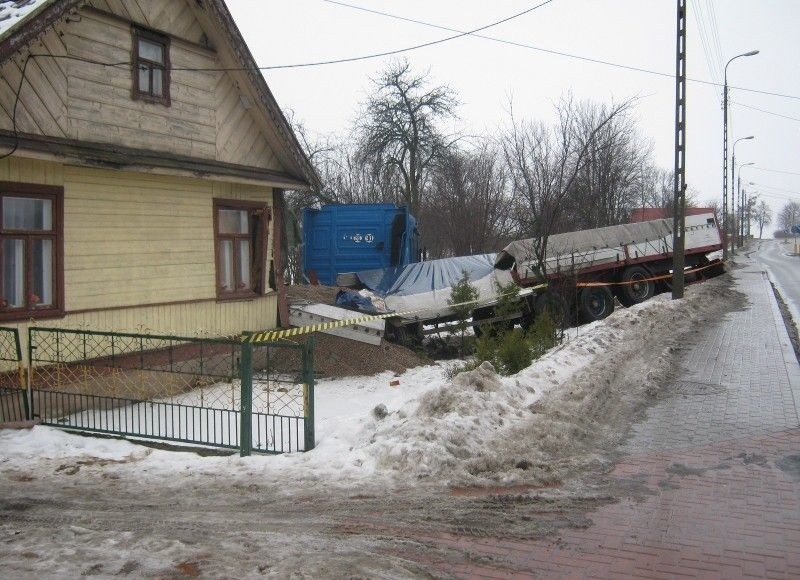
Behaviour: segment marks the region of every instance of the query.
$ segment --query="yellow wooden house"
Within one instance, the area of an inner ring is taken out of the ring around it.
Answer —
[[[222,0],[0,0],[0,325],[24,329],[30,325],[98,330],[220,336],[278,326],[281,300],[280,234],[283,189],[305,188],[317,177],[275,100]]]

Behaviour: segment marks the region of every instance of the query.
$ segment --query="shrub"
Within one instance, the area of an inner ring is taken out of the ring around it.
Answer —
[[[497,363],[496,368],[500,369],[502,373],[508,375],[517,373],[530,365],[534,359],[532,352],[531,346],[524,333],[518,329],[511,329],[500,338],[497,344],[497,349],[495,355]]]
[[[528,330],[527,338],[531,348],[532,356],[534,360],[539,358],[556,345],[561,343],[563,339],[563,333],[554,322],[547,311],[541,313],[535,318],[534,322]]]

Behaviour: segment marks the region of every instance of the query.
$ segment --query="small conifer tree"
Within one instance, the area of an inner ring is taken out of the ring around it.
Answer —
[[[456,318],[455,330],[460,334],[460,353],[463,357],[465,336],[465,332],[469,325],[469,321],[472,311],[479,296],[479,292],[477,288],[470,283],[468,272],[463,270],[461,279],[452,287],[450,297],[447,302]]]

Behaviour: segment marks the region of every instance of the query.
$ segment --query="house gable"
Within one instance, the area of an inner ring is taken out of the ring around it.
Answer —
[[[14,104],[27,54],[44,55],[28,59],[16,112],[16,130],[24,136],[52,138],[67,142],[107,144],[126,150],[160,152],[177,158],[261,170],[261,176],[273,173],[287,183],[306,184],[316,177],[258,70],[241,70],[254,64],[223,3],[180,0],[92,0],[64,14],[3,64],[0,85],[0,128],[8,134],[13,128]],[[134,99],[131,65],[134,26],[169,36],[169,105]],[[98,63],[126,63],[119,66],[104,66]]]

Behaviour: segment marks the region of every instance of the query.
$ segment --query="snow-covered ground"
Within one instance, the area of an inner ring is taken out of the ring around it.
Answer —
[[[474,532],[515,537],[554,529],[554,518],[568,525],[585,523],[584,507],[611,500],[596,475],[604,473],[619,442],[640,413],[667,390],[680,359],[678,352],[704,326],[743,302],[723,279],[689,286],[685,300],[671,302],[666,294],[634,308],[620,309],[604,321],[573,330],[568,341],[513,377],[499,377],[487,366],[447,381],[444,363],[412,369],[396,378],[392,373],[319,382],[317,390],[317,448],[310,452],[276,456],[222,457],[153,449],[124,441],[80,436],[45,427],[0,433],[0,559],[7,577],[63,578],[83,575],[153,577],[362,577],[394,578],[425,577],[427,571],[402,555],[411,545],[397,528],[446,533]]]
[[[277,481],[291,479],[308,483],[346,486],[365,482],[401,485],[420,480],[454,483],[513,483],[529,475],[515,465],[520,461],[492,468],[478,465],[509,448],[509,438],[517,437],[537,415],[535,404],[546,392],[575,387],[577,378],[589,367],[593,383],[611,382],[618,368],[594,363],[599,356],[605,358],[612,345],[625,346],[624,353],[635,352],[649,324],[694,301],[701,292],[693,291],[679,307],[664,294],[633,308],[619,310],[606,320],[571,330],[567,342],[512,377],[500,377],[488,364],[448,382],[443,363],[411,369],[398,377],[391,373],[319,381],[316,388],[317,448],[310,452],[276,456],[210,457],[145,448],[128,441],[83,437],[40,425],[30,430],[0,431],[1,467],[30,472],[63,460],[112,460],[125,468],[126,476],[170,478],[179,473],[212,474]]]

